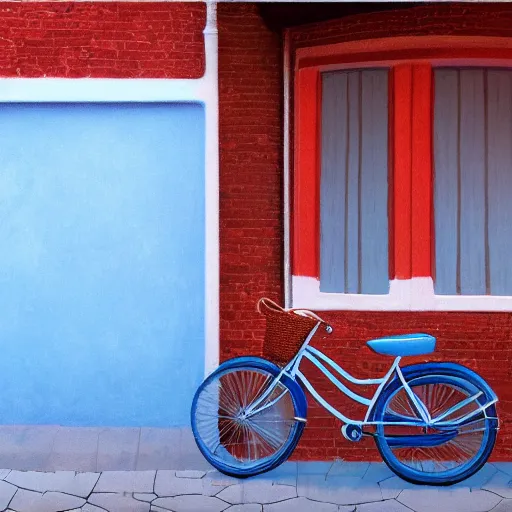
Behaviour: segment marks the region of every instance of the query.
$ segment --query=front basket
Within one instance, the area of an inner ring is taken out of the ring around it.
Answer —
[[[292,310],[286,310],[282,308],[274,302],[267,298],[262,298],[258,303],[257,310],[266,317],[266,328],[263,346],[263,357],[281,366],[285,366],[297,353],[311,331],[316,326],[317,320],[297,314]]]

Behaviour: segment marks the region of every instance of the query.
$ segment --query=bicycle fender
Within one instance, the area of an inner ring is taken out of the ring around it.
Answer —
[[[275,364],[259,356],[242,356],[230,359],[224,362],[216,369],[214,373],[229,369],[247,366],[251,366],[268,371],[276,377],[281,372],[281,368]],[[307,418],[307,399],[304,391],[297,381],[285,375],[282,375],[281,380],[285,386],[289,388],[291,393],[297,404],[297,408],[300,418]]]
[[[497,401],[498,397],[486,381],[476,372],[458,363],[446,362],[429,362],[427,363],[421,363],[405,366],[400,368],[406,381],[422,376],[431,374],[450,375],[471,382],[479,388],[485,393],[485,397],[488,402]],[[385,387],[382,391],[381,396],[385,396],[386,392],[389,388],[401,385],[401,382],[396,373],[393,378]],[[377,407],[378,399],[373,405],[368,417],[368,421],[376,421],[375,414]]]

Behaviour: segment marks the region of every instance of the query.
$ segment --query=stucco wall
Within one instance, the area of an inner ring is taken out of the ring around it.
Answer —
[[[108,102],[87,104],[57,98],[57,104],[39,102],[36,88],[26,102],[4,105],[0,122],[5,133],[1,141],[2,243],[0,279],[4,285],[0,299],[4,312],[0,333],[4,347],[5,405],[0,424],[91,426],[137,426],[168,427],[188,426],[191,397],[204,376],[204,302],[205,160],[205,109],[199,104],[168,103]],[[4,2],[0,4],[0,76],[27,78],[198,78],[204,75],[204,48],[205,4],[196,3],[27,3]],[[54,81],[66,92],[84,81]],[[10,99],[6,91],[18,82],[3,83],[3,98]]]

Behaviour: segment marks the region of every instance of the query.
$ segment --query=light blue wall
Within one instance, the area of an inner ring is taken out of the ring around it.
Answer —
[[[0,424],[55,424],[89,426],[176,426],[189,424],[190,399],[204,372],[204,110],[200,104],[80,104],[36,105],[17,104],[0,106],[0,365],[1,391]]]

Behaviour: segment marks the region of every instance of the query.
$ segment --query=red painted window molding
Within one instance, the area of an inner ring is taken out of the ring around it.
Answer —
[[[486,295],[434,295],[434,249],[435,244],[433,195],[433,108],[434,102],[433,69],[437,67],[512,67],[512,38],[440,36],[421,36],[361,41],[295,50],[294,111],[294,181],[291,238],[292,243],[292,304],[296,307],[315,307],[319,309],[406,310],[512,311],[512,296]],[[389,69],[388,106],[388,162],[389,166],[388,193],[388,252],[390,288],[387,295],[325,293],[320,290],[320,206],[321,76],[324,71],[370,68]]]
[[[431,276],[432,177],[432,68],[429,62],[395,64],[391,69],[393,76],[393,107],[391,111],[394,118],[391,125],[394,143],[391,149],[394,164],[391,170],[394,185],[392,193],[394,207],[392,211],[394,226],[392,250],[394,258],[394,273],[389,278],[405,279]]]
[[[390,212],[389,225],[389,242],[390,280],[432,276],[433,211],[432,202],[432,124],[433,101],[432,67],[440,65],[460,65],[512,66],[512,38],[442,36],[420,36],[370,40],[296,49],[294,87],[295,94],[294,159],[294,206],[292,214],[292,275],[319,278],[320,218],[319,214],[321,73],[328,70],[373,67],[386,67],[390,69],[389,109]]]
[[[320,87],[320,74],[318,68],[307,68],[296,71],[296,106],[295,111],[296,127],[295,157],[296,167],[294,175],[294,206],[293,257],[293,274],[319,277],[319,242],[320,168],[319,147],[320,125],[319,127],[321,98]]]

